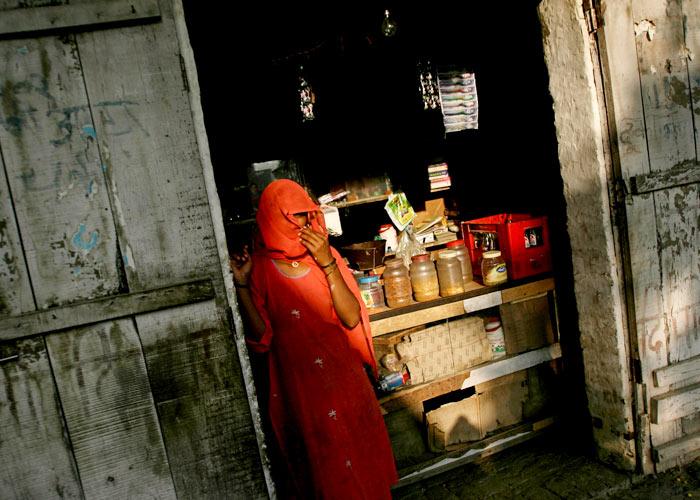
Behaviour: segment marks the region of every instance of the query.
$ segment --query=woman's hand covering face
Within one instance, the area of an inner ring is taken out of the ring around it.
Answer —
[[[308,226],[302,227],[299,233],[300,241],[308,250],[319,266],[326,266],[334,260],[330,248],[327,235],[317,231]]]

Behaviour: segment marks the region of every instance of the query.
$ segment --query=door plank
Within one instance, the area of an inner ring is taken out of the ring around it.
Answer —
[[[175,493],[138,336],[131,320],[124,319],[76,329],[69,333],[47,335],[46,339],[84,492],[87,498],[175,498]]]
[[[700,0],[683,0],[682,5],[685,22],[685,48],[687,48],[687,61],[690,85],[690,103],[691,109],[695,116],[696,125],[695,130],[696,156],[696,161],[700,161],[700,129],[697,125],[700,120]]]
[[[653,423],[662,423],[679,419],[700,411],[700,383],[693,385],[657,396],[651,398],[651,417]]]
[[[4,41],[0,43],[0,88],[2,92],[2,105],[0,109],[0,140],[27,261],[38,307],[43,308],[115,293],[119,288],[115,232],[105,188],[105,184],[75,44],[70,37],[49,37],[41,39]]]
[[[650,174],[650,169],[647,148],[644,111],[638,65],[634,19],[632,15],[632,0],[620,0],[605,3],[602,22],[599,21],[599,41],[606,88],[608,124],[612,134],[611,147],[613,160],[619,162],[619,176],[628,186],[630,177]],[[649,268],[648,262],[655,257],[654,240],[650,241],[637,230],[633,235],[630,229],[629,235],[635,288],[632,293],[636,305],[653,308],[643,319],[636,318],[636,338],[631,339],[641,359],[642,376],[645,380],[652,376],[647,357],[651,357],[653,362],[657,353],[646,348],[650,333],[656,334],[657,325],[653,324],[654,310],[661,310],[659,291],[649,286],[658,276],[655,268]],[[642,423],[638,429],[637,451],[644,473],[654,472],[649,439],[650,429],[642,427],[648,419],[645,413],[648,402],[640,398],[635,410],[637,420],[634,424]],[[626,208],[629,228],[646,227],[654,221],[653,198],[628,200]],[[648,274],[642,277],[642,285],[636,279],[637,263],[647,261],[641,272]],[[635,394],[643,394],[637,386]],[[641,301],[649,301],[647,306]]]
[[[211,320],[221,321],[225,304],[220,262],[190,105],[189,87],[183,74],[171,2],[160,2],[162,22],[120,30],[109,30],[80,34],[78,40],[88,92],[93,102],[122,102],[122,106],[114,108],[92,107],[106,168],[129,289],[135,291],[210,277],[217,292],[216,309],[210,309]],[[245,395],[245,382],[235,357],[235,345],[228,340],[228,327],[220,324],[206,334],[201,333],[198,326],[188,326],[190,318],[178,308],[163,314],[156,313],[137,316],[136,322],[147,353],[154,398],[157,402],[166,447],[172,459],[171,470],[178,494],[188,498],[187,492],[221,491],[227,487],[251,497],[266,495],[266,490],[249,402]],[[226,351],[227,373],[220,358],[202,355],[202,345],[208,341],[218,351]],[[195,468],[186,453],[190,448],[200,461]],[[176,427],[179,417],[187,421],[188,428]],[[200,443],[192,443],[192,436],[202,437]],[[169,387],[170,380],[178,380],[178,386]],[[201,311],[185,305],[184,311]],[[168,347],[169,335],[174,335],[173,344]],[[171,354],[174,365],[165,364]],[[231,392],[220,391],[222,383]],[[217,387],[206,386],[213,379]]]
[[[642,93],[638,69],[636,42],[634,34],[634,20],[631,14],[632,9],[631,0],[621,0],[606,3],[602,28],[604,35],[601,39],[604,46],[604,50],[606,79],[609,83],[608,91],[612,96],[613,114],[611,124],[616,133],[616,140],[612,145],[618,149],[620,165],[625,180],[632,176],[646,174],[650,172],[647,150],[643,103],[641,97]]]
[[[234,383],[242,377],[235,353],[233,339],[224,324],[214,301],[209,301],[168,310],[139,315],[136,320],[143,347],[154,397],[158,410],[176,490],[179,498],[220,498],[227,497],[256,498],[264,494],[265,486],[257,453],[257,441],[254,432],[240,433],[236,431],[250,426],[250,413],[246,391],[242,385]]]
[[[118,213],[117,222],[130,290],[136,291],[211,276],[220,269],[216,243],[212,228],[207,196],[189,104],[188,89],[182,73],[176,34],[169,1],[161,4],[163,22],[120,30],[105,30],[81,34],[77,37],[88,91],[93,102],[115,102],[116,106],[92,106],[104,159],[111,197]]]
[[[0,490],[2,498],[11,499],[42,498],[82,498],[82,492],[75,463],[69,447],[63,437],[63,423],[43,338],[36,338],[0,344],[0,358],[12,358],[5,362],[0,362]]]
[[[683,436],[679,439],[656,447],[654,453],[654,461],[657,462],[657,467],[659,471],[663,471],[673,467],[679,460],[685,463],[700,454],[700,433],[694,433]]]
[[[696,378],[700,376],[700,356],[694,356],[694,357],[654,370],[654,383],[655,387],[666,387],[690,379]]]
[[[3,161],[0,156],[0,317],[7,315],[13,315],[34,310],[35,306],[24,255],[22,249],[18,227],[16,221]]]
[[[690,107],[690,94],[686,53],[682,49],[684,45],[684,21],[680,2],[659,2],[655,0],[636,0],[632,2],[634,19],[637,31],[637,50],[647,135],[649,157],[652,171],[666,170],[686,161],[696,159],[696,153],[692,114]],[[643,30],[650,25],[644,23],[653,23],[653,31]]]
[[[646,395],[647,399],[662,393],[667,389],[655,387],[652,383],[654,371],[668,365],[667,325],[664,316],[666,306],[661,274],[660,264],[656,264],[659,258],[660,251],[657,245],[654,194],[650,193],[634,197],[627,202],[627,215],[631,262],[633,277],[637,338],[642,372],[642,381],[648,381]],[[653,443],[664,443],[678,438],[683,434],[679,421],[659,424],[651,423],[650,436]],[[650,454],[647,458],[651,460]]]
[[[157,0],[90,0],[90,2],[75,1],[67,5],[50,5],[28,9],[0,9],[0,35],[15,35],[31,33],[35,34],[40,31],[63,29],[86,29],[97,25],[139,20],[144,21],[157,19],[160,14]]]
[[[45,333],[132,315],[210,299],[215,295],[211,280],[206,279],[195,282],[152,290],[97,299],[88,302],[69,305],[0,319],[0,341],[27,337],[41,333]]]
[[[696,183],[700,182],[700,163],[696,160],[691,160],[677,165],[667,170],[631,177],[630,182],[632,194],[637,194],[675,187],[682,185]],[[700,96],[698,99],[700,105]]]
[[[700,227],[700,203],[699,184],[694,184],[656,192],[658,240],[661,246],[660,252],[662,279],[662,288],[667,298],[664,312],[667,324],[668,354],[668,363],[674,363],[700,355]]]

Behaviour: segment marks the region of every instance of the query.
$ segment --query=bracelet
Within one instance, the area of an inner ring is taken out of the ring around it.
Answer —
[[[324,265],[320,265],[318,266],[322,269],[324,269],[334,264],[336,264],[336,260],[334,256],[331,261],[331,262],[327,263],[329,264]]]
[[[241,283],[241,284],[233,282],[237,290],[238,289],[248,289],[249,287],[250,286],[246,283]]]
[[[324,275],[327,277],[328,277],[332,274],[338,269],[338,268],[336,264],[331,270],[330,272],[326,273],[324,271]],[[332,263],[335,264],[335,262]],[[327,265],[326,267],[328,267]],[[329,265],[330,267],[330,264]]]

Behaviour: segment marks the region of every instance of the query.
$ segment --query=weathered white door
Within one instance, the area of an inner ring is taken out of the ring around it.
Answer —
[[[601,51],[614,165],[617,181],[613,194],[620,201],[627,228],[622,240],[627,240],[625,280],[629,283],[629,322],[632,340],[633,369],[637,390],[637,431],[641,464],[645,471],[662,470],[687,461],[700,454],[700,212],[699,204],[700,154],[700,0],[619,0],[598,2],[598,27],[603,42]]]
[[[242,341],[234,334],[228,306],[225,243],[200,113],[192,60],[180,0],[102,0],[38,1],[0,0],[0,498],[267,497],[256,429],[239,355]]]

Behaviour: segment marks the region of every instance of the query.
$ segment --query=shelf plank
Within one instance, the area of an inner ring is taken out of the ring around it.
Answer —
[[[446,304],[437,306],[412,312],[408,312],[404,314],[374,321],[370,320],[371,328],[373,337],[396,331],[410,328],[416,326],[464,314],[464,308],[462,302],[453,302]]]
[[[460,389],[465,379],[469,377],[470,371],[466,370],[456,374],[413,387],[408,388],[397,391],[381,399],[380,404],[383,410],[388,413],[410,407],[437,396]]]
[[[530,298],[543,294],[554,289],[554,279],[552,278],[545,279],[510,288],[504,289],[501,291],[503,303],[507,303]]]
[[[370,321],[373,337],[452,317],[475,312],[509,302],[530,298],[554,289],[554,280],[550,277],[518,284],[509,283],[496,287],[487,287],[472,281],[464,293],[427,302],[413,304],[399,308],[377,308],[370,313]]]
[[[387,200],[389,197],[388,193],[387,194],[379,195],[360,199],[352,201],[336,202],[331,202],[326,205],[339,208],[344,208],[359,205],[373,203]]]
[[[466,445],[458,450],[446,453],[435,460],[422,465],[419,469],[411,471],[400,471],[400,480],[392,489],[396,490],[450,470],[489,456],[521,443],[537,437],[555,423],[555,417],[549,417],[540,420],[519,425],[513,428],[472,444]]]
[[[561,347],[559,343],[555,343],[542,348],[520,354],[509,356],[472,368],[469,375],[462,384],[461,389],[464,389],[522,370],[556,359],[561,358]]]

